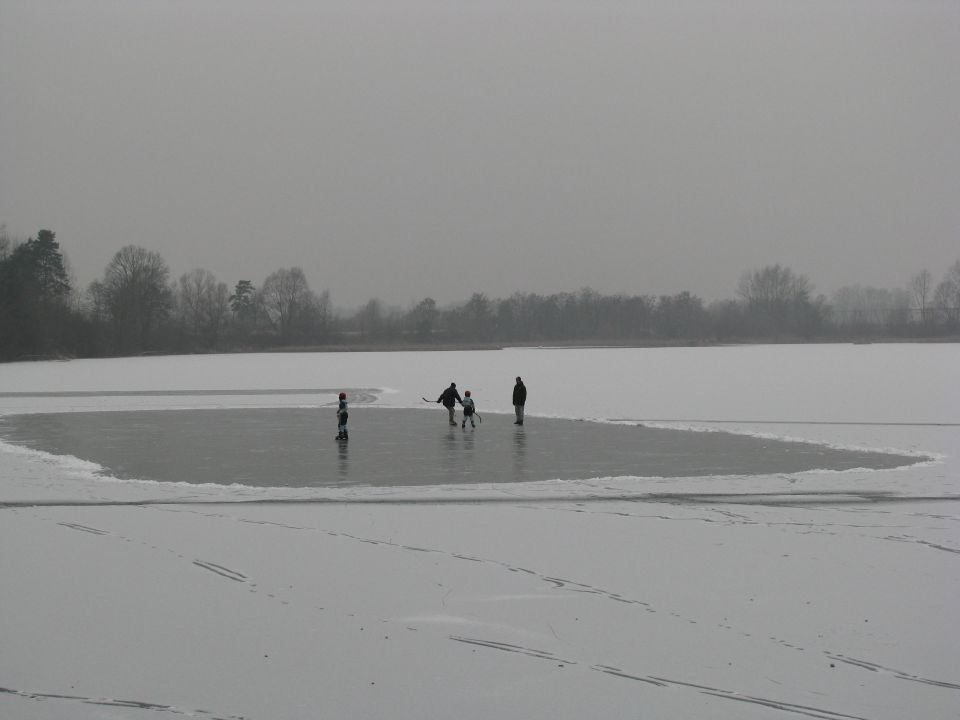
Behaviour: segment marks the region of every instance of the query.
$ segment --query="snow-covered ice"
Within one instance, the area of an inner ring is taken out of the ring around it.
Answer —
[[[91,461],[0,442],[0,717],[65,719],[181,716],[205,718],[678,717],[960,718],[960,651],[955,640],[960,596],[960,524],[957,451],[960,446],[960,346],[907,344],[646,349],[516,349],[480,352],[229,355],[0,365],[0,414],[265,407],[307,408],[330,402],[338,388],[367,388],[372,406],[418,408],[452,381],[472,391],[482,412],[509,413],[513,377],[522,375],[529,388],[528,425],[543,417],[580,418],[811,441],[832,447],[887,450],[917,457],[917,464],[888,470],[816,471],[755,476],[619,477],[404,487],[287,488],[127,481],[108,477]]]

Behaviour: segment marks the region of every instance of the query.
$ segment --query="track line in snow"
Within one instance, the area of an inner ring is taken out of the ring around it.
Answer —
[[[892,541],[909,543],[923,545],[933,549],[956,554],[960,554],[960,549],[955,548],[907,536],[887,536],[883,539]]]
[[[223,577],[240,582],[245,582],[248,580],[247,576],[239,572],[209,561],[194,559],[193,564]]]
[[[135,709],[153,712],[159,712],[186,717],[203,718],[207,720],[250,720],[246,716],[230,715],[222,715],[205,710],[194,710],[179,708],[175,706],[136,700],[129,700],[99,697],[89,697],[71,694],[51,693],[18,690],[4,687],[0,687],[0,694],[10,695],[36,701],[60,700],[71,701],[82,704],[116,708]]]
[[[658,688],[667,688],[688,689],[706,695],[722,699],[764,706],[787,713],[825,720],[868,720],[863,717],[811,706],[797,704],[684,681],[649,675],[644,675],[627,671],[618,667],[602,664],[589,665],[590,670],[620,678],[651,685]],[[453,635],[447,637],[453,641],[554,662],[561,666],[580,664],[576,660],[566,659],[546,650],[526,647],[498,641]]]
[[[75,523],[59,522],[58,525],[72,529],[97,535],[106,535],[110,534],[109,532],[95,528]]]
[[[549,660],[567,665],[576,665],[576,661],[565,659],[545,650],[541,650],[502,642],[451,635],[449,639],[462,643],[481,646],[502,651],[520,654],[542,659]]]
[[[929,679],[921,676],[890,668],[868,661],[854,658],[837,653],[825,652],[825,655],[831,659],[868,670],[874,672],[880,672],[889,674],[901,679],[942,687],[955,690],[960,690],[960,684],[944,681]]]

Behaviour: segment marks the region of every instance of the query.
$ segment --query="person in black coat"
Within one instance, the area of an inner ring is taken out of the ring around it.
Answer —
[[[348,416],[347,397],[345,392],[339,393],[337,413],[338,423],[338,431],[337,440],[348,440]]]
[[[456,388],[456,383],[451,383],[449,387],[444,390],[439,397],[436,402],[441,403],[447,408],[449,415],[449,424],[454,426],[457,424],[455,420],[455,406],[458,402],[462,404],[462,399]]]
[[[514,406],[516,417],[515,425],[523,425],[524,419],[524,407],[527,395],[527,391],[522,379],[518,375],[513,391],[512,401]]]

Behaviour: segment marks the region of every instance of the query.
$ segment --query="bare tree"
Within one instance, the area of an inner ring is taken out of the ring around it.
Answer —
[[[951,326],[960,326],[960,260],[956,260],[948,270],[944,278],[938,285],[934,294],[934,305],[945,323]]]
[[[408,315],[409,321],[417,339],[422,342],[430,340],[435,328],[436,323],[439,315],[434,298],[427,297],[422,300],[412,309]]]
[[[130,244],[118,251],[106,268],[103,280],[95,288],[112,322],[117,348],[124,353],[145,349],[154,341],[156,331],[169,312],[171,299],[167,283],[169,268],[159,254]]]
[[[307,312],[303,326],[303,330],[311,334],[316,340],[324,340],[329,335],[332,319],[330,294],[328,290],[324,290],[318,294],[311,291],[308,295]]]
[[[482,293],[474,293],[464,307],[462,311],[462,316],[466,331],[470,339],[486,341],[492,338],[495,328],[496,319],[489,299]]]
[[[379,338],[383,330],[383,308],[382,303],[378,298],[373,298],[367,302],[365,306],[358,312],[356,317],[358,329],[362,338],[367,339],[374,339]]]
[[[777,264],[745,273],[739,281],[738,294],[748,305],[757,305],[767,307],[785,306],[792,302],[809,299],[813,289],[812,285],[805,276],[792,273],[790,269]]]
[[[738,294],[745,304],[745,309],[753,331],[762,334],[778,333],[782,331],[797,332],[808,335],[816,331],[822,323],[825,315],[825,298],[812,299],[813,286],[807,278],[777,264],[745,273],[739,281]]]
[[[896,289],[892,290],[867,286],[854,285],[841,287],[832,296],[831,318],[837,326],[868,327],[881,327],[894,324],[903,324],[909,316],[909,309],[911,302],[910,294],[905,289]]]
[[[303,270],[297,266],[287,269],[280,269],[270,274],[264,281],[261,292],[263,301],[271,320],[284,340],[288,340],[294,335],[294,329],[308,307],[311,297],[310,288]]]
[[[182,275],[179,279],[176,296],[176,304],[181,319],[189,332],[196,338],[200,338],[209,322],[211,315],[211,307],[217,283],[216,279],[210,271],[198,268]]]
[[[924,269],[911,278],[908,284],[908,288],[912,295],[918,309],[921,322],[926,323],[928,320],[928,306],[929,298],[932,286],[932,278],[931,274],[928,270]]]
[[[209,298],[208,312],[207,341],[211,347],[216,347],[219,343],[225,329],[228,325],[228,320],[230,312],[230,295],[228,287],[225,282],[218,282]]]

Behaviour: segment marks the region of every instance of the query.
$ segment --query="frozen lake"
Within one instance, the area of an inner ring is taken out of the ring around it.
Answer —
[[[0,372],[0,717],[59,719],[180,717],[291,720],[307,717],[476,718],[676,717],[900,720],[960,717],[960,650],[951,631],[960,621],[960,345],[901,345],[641,349],[512,349],[496,352],[234,355],[8,364]],[[444,410],[424,403],[453,381],[472,392],[485,419],[475,431],[447,428]],[[333,441],[335,392],[352,388],[350,447]],[[511,423],[510,390],[519,373],[530,391],[523,435]]]
[[[477,428],[448,426],[446,411],[354,407],[350,412],[351,439],[348,444],[334,441],[335,421],[331,409],[269,408],[48,413],[0,417],[0,439],[60,456],[71,456],[102,465],[104,474],[122,479],[268,487],[414,486],[459,483],[502,483],[618,477],[690,477],[792,473],[814,470],[888,469],[919,462],[925,459],[895,454],[842,449],[724,432],[704,433],[661,428],[540,417],[519,427],[512,424],[513,415],[481,414]]]

